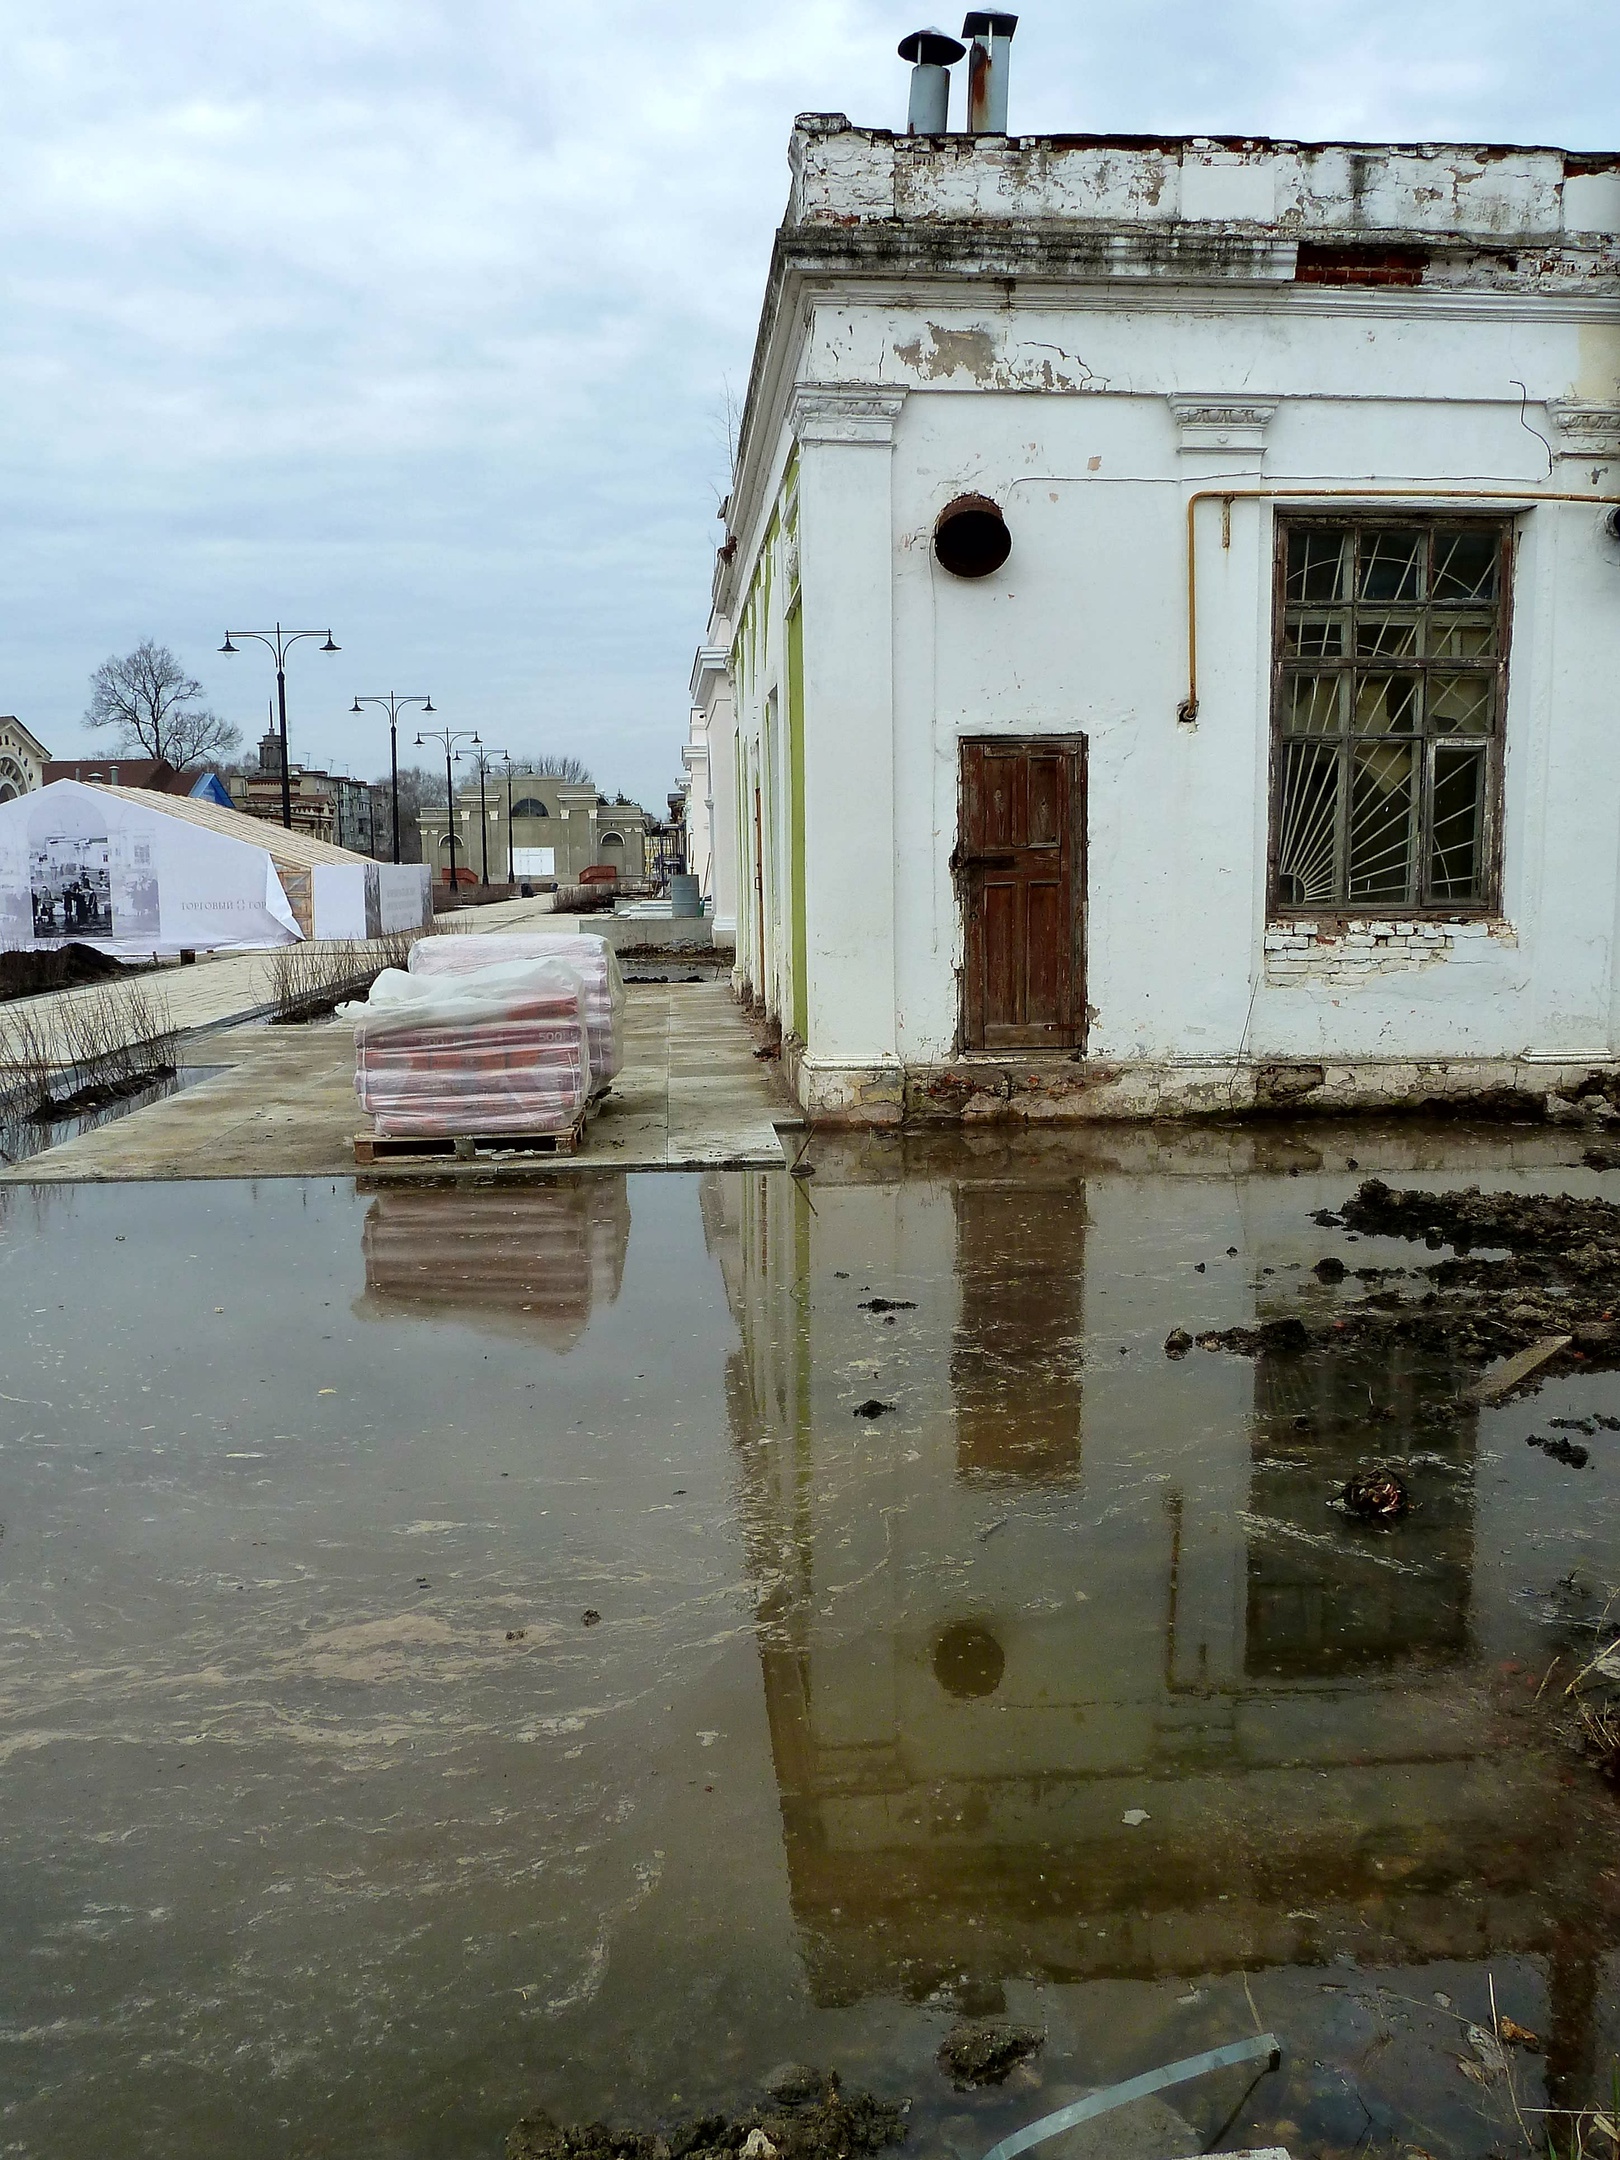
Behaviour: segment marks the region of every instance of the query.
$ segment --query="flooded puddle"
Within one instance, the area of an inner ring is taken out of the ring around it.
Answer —
[[[520,2115],[641,2128],[747,2105],[784,2060],[840,2069],[846,2086],[911,2103],[908,2150],[976,2158],[1001,2136],[1092,2088],[1269,2027],[1285,2058],[1180,2087],[1111,2141],[1143,2155],[1263,2145],[1466,2159],[1540,2149],[1539,2107],[1607,2103],[1620,2034],[1620,1800],[1569,1742],[1562,1680],[1605,1647],[1620,1544],[1620,1374],[1558,1368],[1530,1400],[1459,1406],[1466,1371],[1423,1343],[1318,1339],[1375,1288],[1354,1267],[1416,1268],[1445,1254],[1313,1222],[1374,1169],[1398,1185],[1620,1195],[1561,1134],[1490,1140],[1360,1129],[1347,1151],[1323,1134],[1054,1146],[815,1146],[817,1175],[595,1176],[478,1189],[273,1183],[8,1189],[0,1222],[0,1931],[0,2154],[495,2156]],[[989,2018],[1045,2036],[999,2085],[960,2091],[935,2058],[956,2025]],[[1328,1504],[1369,1460],[1397,1467],[1416,1504],[1396,1525],[1365,1528]],[[1166,1336],[1307,1318],[1310,1347],[1165,1356]],[[1584,1468],[1524,1443],[1586,1424]],[[1495,2007],[1540,2041],[1488,2056]],[[1043,2152],[1102,2151],[1077,2132]]]
[[[13,1164],[21,1163],[57,1145],[102,1127],[214,1076],[225,1068],[205,1065],[182,1065],[128,1094],[96,1106],[41,1120],[0,1111],[0,1163]]]

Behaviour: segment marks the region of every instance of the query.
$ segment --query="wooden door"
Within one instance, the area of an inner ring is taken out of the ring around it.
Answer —
[[[1084,739],[1080,737],[966,738],[960,744],[959,844],[953,860],[964,910],[965,938],[962,1033],[964,1050],[1071,1048],[1083,1042]]]

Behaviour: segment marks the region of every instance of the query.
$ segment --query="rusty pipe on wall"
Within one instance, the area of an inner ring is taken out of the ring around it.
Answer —
[[[1280,500],[1302,504],[1394,500],[1416,507],[1481,502],[1513,504],[1520,513],[1547,502],[1582,503],[1597,509],[1620,504],[1620,496],[1582,492],[1538,492],[1529,486],[1510,489],[1444,486],[1391,487],[1325,484],[1236,489],[1221,487],[1201,488],[1188,497],[1186,508],[1186,583],[1188,676],[1187,696],[1176,712],[1178,723],[1193,725],[1198,717],[1196,511],[1201,502],[1216,501],[1223,503],[1223,519],[1227,521],[1234,502]],[[1229,545],[1229,522],[1225,528]]]
[[[1007,133],[1010,46],[1019,18],[1014,14],[971,10],[965,17],[961,35],[971,41],[968,56],[968,102],[967,125],[969,133]]]

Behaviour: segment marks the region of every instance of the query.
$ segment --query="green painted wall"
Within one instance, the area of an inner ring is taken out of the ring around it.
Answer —
[[[805,754],[802,607],[795,601],[786,623],[790,884],[791,930],[791,1029],[803,1042],[808,1042],[806,876]]]

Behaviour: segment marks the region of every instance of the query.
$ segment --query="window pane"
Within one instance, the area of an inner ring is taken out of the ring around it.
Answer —
[[[1337,614],[1314,614],[1288,618],[1284,631],[1284,652],[1290,657],[1313,658],[1341,658],[1348,652],[1345,615]]]
[[[1496,650],[1495,617],[1488,615],[1447,615],[1430,617],[1428,645],[1431,658],[1460,659],[1492,656]]]
[[[1497,532],[1448,532],[1440,531],[1433,538],[1432,598],[1444,602],[1475,602],[1495,599],[1501,542]]]
[[[1347,597],[1346,566],[1351,537],[1346,532],[1296,528],[1289,535],[1285,594],[1289,604],[1323,604]]]
[[[1458,903],[1479,901],[1483,893],[1484,788],[1487,757],[1482,747],[1436,747],[1428,867],[1430,898]]]
[[[1357,678],[1354,725],[1357,735],[1374,735],[1417,732],[1419,677],[1411,675],[1368,675]]]
[[[1353,756],[1349,829],[1348,898],[1353,902],[1404,902],[1411,894],[1415,830],[1417,750],[1412,744],[1358,746]]]
[[[1358,657],[1394,659],[1416,657],[1419,647],[1419,617],[1413,615],[1401,617],[1362,613],[1358,613],[1356,629],[1356,650]]]
[[[1333,674],[1288,676],[1285,683],[1285,725],[1289,732],[1301,734],[1335,734],[1342,731],[1343,692],[1348,679]]]
[[[1418,531],[1369,530],[1362,534],[1357,599],[1382,603],[1420,600],[1423,535]]]
[[[1483,735],[1489,732],[1492,718],[1492,678],[1485,675],[1447,675],[1436,673],[1429,678],[1428,717],[1431,731],[1443,734]]]
[[[1336,867],[1336,841],[1341,755],[1335,746],[1305,741],[1284,744],[1282,778],[1278,810],[1277,895],[1281,904],[1304,906],[1331,904],[1340,897]]]

